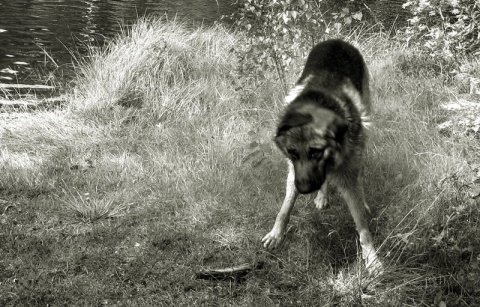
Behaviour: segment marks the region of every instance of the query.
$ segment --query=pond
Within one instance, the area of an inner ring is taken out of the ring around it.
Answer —
[[[120,31],[122,25],[129,25],[141,16],[160,15],[170,19],[177,18],[192,25],[211,24],[225,15],[233,12],[233,1],[225,0],[65,0],[0,0],[0,83],[27,83],[31,84],[44,82],[51,73],[59,73],[69,70],[68,66],[85,53],[89,46],[101,46],[107,37],[111,37]]]
[[[0,83],[43,84],[52,75],[66,80],[70,79],[64,73],[72,72],[71,65],[83,56],[91,46],[101,46],[109,38],[115,35],[123,26],[131,24],[139,17],[157,15],[170,19],[176,18],[192,26],[197,26],[203,24],[210,25],[221,19],[221,16],[233,13],[236,8],[234,0],[0,0]],[[387,0],[383,1],[372,1],[369,11],[376,19],[396,21],[404,0]],[[337,6],[341,7],[346,1],[324,0],[330,10]]]

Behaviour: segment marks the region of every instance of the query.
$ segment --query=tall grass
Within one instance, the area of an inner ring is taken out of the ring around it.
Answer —
[[[79,67],[73,100],[71,107],[75,112],[88,112],[109,113],[110,108],[120,106],[129,107],[139,110],[142,120],[149,119],[164,123],[170,123],[204,117],[215,118],[228,112],[233,102],[236,61],[229,50],[236,42],[236,38],[222,27],[188,30],[178,22],[165,22],[160,19],[155,20],[144,20],[126,29],[102,51],[91,54],[86,63]]]
[[[272,253],[263,250],[259,241],[272,225],[284,192],[285,164],[271,143],[276,117],[282,106],[282,87],[274,72],[266,72],[266,80],[249,83],[236,73],[237,61],[231,51],[234,44],[242,44],[241,33],[232,34],[221,27],[188,29],[178,23],[146,18],[124,31],[104,49],[93,52],[77,69],[77,75],[66,110],[22,115],[1,123],[0,198],[7,200],[1,220],[7,231],[1,231],[0,281],[6,290],[0,289],[0,304],[98,305],[103,304],[166,306],[226,305],[233,306],[420,306],[441,304],[475,306],[478,284],[466,270],[477,274],[479,209],[467,193],[478,143],[474,139],[450,137],[438,132],[437,124],[449,116],[439,106],[462,91],[459,86],[433,68],[413,51],[380,35],[365,36],[354,32],[346,38],[362,50],[370,67],[375,114],[366,155],[365,195],[375,214],[371,226],[388,272],[375,280],[366,276],[360,263],[353,222],[343,202],[334,191],[329,197],[332,208],[317,214],[310,196],[300,197],[284,247]],[[192,272],[203,267],[225,267],[260,260],[266,262],[265,268],[240,281],[212,282],[195,280]],[[293,71],[301,71],[304,60],[299,58]],[[17,281],[31,280],[27,288]],[[289,75],[292,85],[297,76]]]

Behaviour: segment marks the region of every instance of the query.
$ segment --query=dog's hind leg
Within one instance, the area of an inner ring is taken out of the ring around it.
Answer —
[[[328,207],[327,198],[327,182],[325,181],[322,186],[320,190],[319,190],[315,199],[314,198],[314,202],[315,204],[317,209],[321,210],[326,208]]]
[[[367,213],[370,215],[372,214],[371,210],[365,199],[364,193],[363,180],[363,171],[361,171],[359,176],[358,179],[358,188],[361,190],[359,191],[361,194],[361,199],[363,200],[363,204],[365,208]]]
[[[382,274],[383,268],[381,261],[378,258],[376,251],[373,244],[373,239],[368,226],[365,202],[363,188],[363,182],[360,180],[361,176],[351,176],[355,178],[345,178],[345,182],[343,184],[339,185],[340,191],[348,206],[350,212],[354,220],[359,235],[361,248],[362,248],[362,257],[365,261],[368,272],[372,275]]]
[[[283,240],[286,229],[293,206],[298,195],[298,192],[295,186],[295,174],[293,165],[289,159],[288,161],[288,166],[289,170],[287,180],[286,195],[281,208],[277,215],[275,223],[271,231],[262,239],[262,243],[264,243],[265,248],[272,249],[280,245]]]

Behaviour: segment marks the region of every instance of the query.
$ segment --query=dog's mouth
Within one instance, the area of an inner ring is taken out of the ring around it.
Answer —
[[[320,181],[316,182],[306,181],[295,181],[295,185],[297,189],[298,192],[302,194],[308,194],[318,190],[321,188],[322,184]]]
[[[298,187],[297,185],[297,189],[300,194],[307,194],[311,193],[320,189],[320,185],[318,188],[313,187],[309,188]]]

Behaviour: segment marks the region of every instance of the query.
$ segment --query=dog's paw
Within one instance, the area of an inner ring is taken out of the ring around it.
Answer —
[[[371,209],[366,202],[364,202],[364,206],[368,215],[371,215],[372,213]]]
[[[283,240],[283,232],[275,229],[273,229],[260,241],[263,243],[264,247],[270,250],[275,248],[279,246]]]
[[[320,210],[326,209],[328,207],[327,198],[325,194],[319,192],[315,199],[314,198],[314,203],[317,209]]]
[[[366,268],[370,276],[378,276],[384,273],[384,270],[383,265],[379,259],[375,256],[373,257],[371,257],[367,258],[366,264]]]

